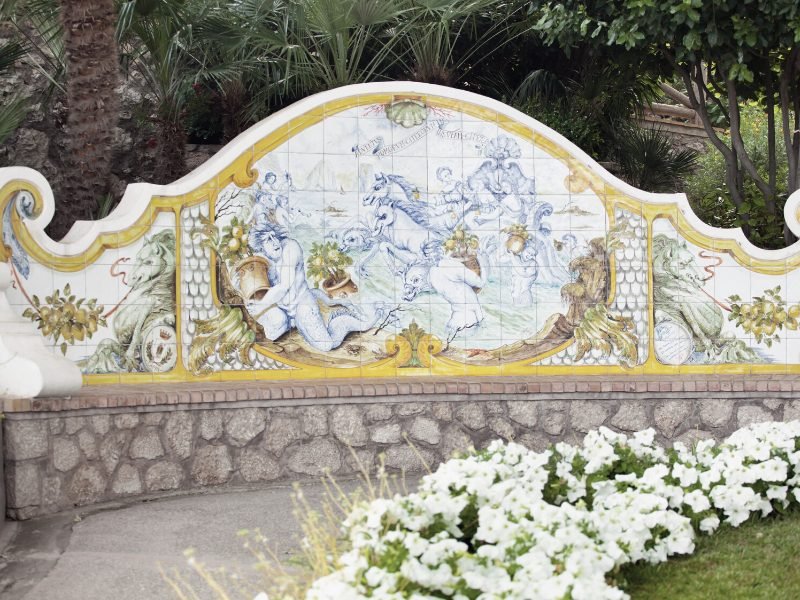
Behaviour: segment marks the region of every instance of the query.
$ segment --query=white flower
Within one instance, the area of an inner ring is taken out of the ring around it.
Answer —
[[[656,444],[653,429],[626,436],[604,428],[589,433],[580,447],[561,442],[543,452],[532,452],[517,444],[491,443],[486,451],[442,464],[434,474],[424,477],[416,493],[357,505],[342,526],[352,548],[338,559],[339,569],[315,582],[306,596],[311,600],[379,598],[383,600],[424,600],[444,596],[467,600],[454,590],[466,587],[481,600],[538,598],[617,599],[628,597],[606,580],[609,573],[626,563],[642,560],[653,563],[694,551],[694,530],[684,511],[699,519],[698,530],[710,534],[724,521],[734,527],[755,515],[767,515],[777,507],[800,502],[800,474],[800,453],[795,448],[800,437],[800,422],[756,424],[739,430],[721,444],[705,439],[692,449],[677,443],[670,454]],[[614,465],[614,479],[594,481],[587,495],[587,479]],[[626,465],[631,452],[642,464]],[[408,593],[407,582],[420,590]]]

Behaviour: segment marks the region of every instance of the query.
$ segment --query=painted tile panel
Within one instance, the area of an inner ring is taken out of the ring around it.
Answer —
[[[593,373],[636,371],[651,373],[732,368],[773,368],[800,363],[800,285],[794,261],[752,259],[722,235],[718,238],[692,228],[673,203],[630,190],[528,119],[514,118],[445,95],[394,94],[389,101],[340,91],[341,98],[282,124],[268,127],[214,177],[211,186],[177,195],[152,195],[146,218],[117,231],[108,231],[79,258],[58,257],[34,246],[23,226],[37,200],[21,191],[2,207],[5,257],[13,267],[14,286],[8,297],[15,311],[37,325],[53,349],[79,364],[90,382],[246,378],[314,378],[359,376],[570,373],[577,367]]]

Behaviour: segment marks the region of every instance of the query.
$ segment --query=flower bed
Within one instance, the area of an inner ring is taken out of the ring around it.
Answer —
[[[696,532],[712,533],[724,522],[736,527],[753,515],[765,516],[800,502],[800,422],[755,424],[737,431],[724,442],[702,441],[692,450],[678,443],[670,450],[656,446],[652,429],[627,436],[602,428],[587,435],[581,447],[560,443],[539,454],[514,443],[493,442],[486,450],[444,463],[435,473],[424,478],[416,493],[360,504],[342,525],[351,548],[335,561],[336,571],[315,581],[307,596],[311,600],[361,598],[444,598],[465,599],[627,598],[614,579],[622,566],[639,561],[659,563],[676,554],[692,553]]]

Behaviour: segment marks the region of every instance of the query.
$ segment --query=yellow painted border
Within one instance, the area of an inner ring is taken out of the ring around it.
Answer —
[[[216,175],[191,192],[174,196],[153,196],[147,208],[131,228],[119,233],[102,234],[95,239],[86,252],[78,256],[55,255],[38,246],[20,218],[14,213],[12,224],[15,235],[33,259],[58,271],[72,272],[81,270],[98,259],[105,250],[127,246],[141,238],[160,212],[174,212],[176,226],[176,325],[180,341],[176,368],[165,374],[139,373],[83,376],[87,384],[118,383],[141,383],[149,381],[237,381],[257,379],[299,379],[439,375],[566,375],[579,371],[584,374],[628,373],[632,374],[727,373],[800,373],[800,364],[777,364],[757,365],[741,364],[669,366],[658,363],[654,353],[653,292],[652,270],[648,270],[649,340],[648,356],[644,363],[629,369],[618,366],[559,366],[537,364],[571,345],[571,340],[538,357],[494,366],[474,366],[438,356],[432,356],[430,368],[399,368],[391,357],[358,367],[328,368],[303,364],[288,360],[261,347],[256,347],[259,354],[287,365],[289,369],[251,371],[221,371],[201,376],[188,372],[183,363],[181,333],[183,329],[181,267],[180,258],[183,230],[180,218],[182,209],[204,202],[209,202],[209,213],[213,215],[218,192],[232,183],[239,187],[248,187],[256,181],[257,173],[252,169],[255,163],[296,134],[328,117],[353,108],[390,102],[397,93],[375,93],[338,99],[316,107],[280,126],[234,159]],[[694,244],[711,251],[728,253],[739,264],[755,272],[780,276],[800,266],[800,253],[786,259],[767,260],[752,257],[736,241],[711,237],[694,229],[676,204],[642,202],[609,185],[597,173],[554,141],[512,118],[471,102],[429,94],[421,96],[428,105],[461,112],[477,119],[497,123],[500,128],[532,143],[569,167],[570,176],[580,180],[604,202],[609,218],[608,223],[613,225],[615,208],[623,208],[644,218],[647,229],[647,262],[652,263],[652,237],[653,221],[658,218],[668,218],[681,235]],[[14,181],[0,189],[0,215],[16,191],[29,191],[35,200],[34,213],[40,213],[43,206],[41,194],[32,184],[24,181]],[[616,289],[615,269],[612,264],[610,287],[611,302]],[[216,302],[216,284],[212,262],[212,292]],[[0,246],[0,260],[8,260],[7,250]]]

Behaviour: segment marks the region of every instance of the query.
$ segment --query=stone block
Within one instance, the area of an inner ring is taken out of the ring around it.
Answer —
[[[341,468],[342,462],[340,451],[338,447],[332,440],[325,438],[316,438],[295,448],[287,463],[290,470],[296,473],[315,476],[320,476],[327,472],[335,473]]]
[[[433,418],[441,422],[450,422],[453,418],[453,412],[451,403],[447,402],[435,402],[430,407],[430,411]]]
[[[174,462],[168,461],[156,463],[148,468],[145,474],[145,485],[148,492],[178,489],[184,481],[184,472],[180,465]]]
[[[114,415],[114,424],[117,429],[132,429],[136,427],[139,423],[139,415],[135,413],[125,413],[121,414]]]
[[[425,410],[425,405],[421,403],[415,402],[406,402],[404,403],[400,403],[395,406],[395,411],[397,415],[402,416],[410,416],[415,415],[421,413]]]
[[[48,434],[46,420],[10,420],[5,422],[5,444],[6,460],[15,461],[44,457],[48,451]]]
[[[650,426],[650,422],[647,413],[646,407],[643,403],[622,401],[619,408],[616,413],[609,422],[610,425],[623,431],[632,432],[640,431],[646,429]]]
[[[78,443],[83,453],[88,460],[93,460],[97,459],[99,455],[96,440],[94,434],[89,429],[85,428],[77,434]]]
[[[547,433],[554,436],[558,436],[562,435],[565,429],[567,418],[566,412],[560,411],[551,411],[545,410],[541,420],[542,429]]]
[[[207,441],[215,440],[221,436],[223,432],[223,421],[221,412],[217,410],[203,410],[200,414],[200,436]]]
[[[41,502],[41,486],[39,465],[34,462],[6,464],[6,486],[7,504],[9,508],[21,508],[31,506],[39,506]]]
[[[703,399],[698,402],[698,406],[700,419],[703,424],[710,427],[721,427],[730,421],[735,405],[735,401],[726,399]]]
[[[127,464],[122,464],[118,469],[113,479],[111,488],[113,493],[120,496],[138,494],[142,493],[142,486],[138,470],[133,465]]]
[[[100,457],[107,472],[113,472],[120,459],[124,455],[131,436],[131,432],[127,430],[117,430],[111,432],[101,441],[100,448]]]
[[[350,449],[345,459],[345,463],[346,471],[352,473],[361,473],[365,472],[370,473],[374,471],[376,451],[372,449]]]
[[[56,418],[48,419],[49,432],[53,435],[57,435],[63,432],[64,428],[64,422],[63,418],[58,417]]]
[[[302,438],[301,426],[298,420],[294,418],[282,415],[276,415],[270,419],[264,437],[264,443],[265,447],[279,457],[288,446]]]
[[[233,445],[239,447],[244,446],[250,442],[266,428],[266,416],[263,410],[256,408],[245,408],[230,411],[225,426],[228,437]]]
[[[241,452],[237,460],[238,469],[241,477],[247,482],[272,481],[280,476],[281,468],[277,461],[269,455],[266,451],[256,448],[245,448]]]
[[[696,429],[691,429],[678,436],[675,440],[675,442],[681,442],[691,449],[698,441],[714,438],[713,434],[707,431]]]
[[[480,403],[474,402],[465,402],[457,406],[454,412],[455,418],[468,428],[473,430],[477,430],[485,428],[487,424],[484,409]]]
[[[538,421],[538,417],[537,404],[532,401],[507,401],[508,412],[508,416],[517,423],[525,427],[531,428],[535,427]]]
[[[793,400],[785,404],[784,409],[784,421],[800,420],[800,400]]]
[[[692,405],[691,401],[685,400],[666,400],[658,404],[654,410],[654,419],[657,430],[661,432],[666,438],[671,438],[681,429],[683,424],[688,420],[692,412]]]
[[[159,436],[159,430],[155,427],[146,427],[139,431],[132,441],[129,450],[129,456],[134,459],[141,458],[151,460],[160,457],[164,455],[164,449]]]
[[[423,472],[436,466],[437,459],[435,453],[423,448],[413,448],[407,445],[399,445],[388,448],[385,454],[385,464],[387,467],[410,472]]]
[[[54,510],[57,510],[59,505],[63,503],[62,492],[62,481],[60,477],[56,475],[52,476],[45,476],[42,481],[42,505],[54,507]]]
[[[153,426],[160,425],[164,417],[164,413],[160,412],[148,412],[141,415],[141,421],[144,425],[148,425]]]
[[[366,417],[369,422],[373,422],[386,421],[392,417],[392,408],[387,404],[377,404],[366,407]]]
[[[327,408],[323,406],[312,406],[303,409],[302,416],[303,432],[309,436],[318,436],[328,434],[328,427]]]
[[[95,415],[90,418],[90,422],[94,430],[98,435],[103,436],[107,434],[110,429],[111,425],[111,416],[106,414],[104,415]]]
[[[570,403],[570,419],[573,430],[584,433],[603,425],[611,412],[613,405],[607,401],[596,401],[576,400]]]
[[[187,458],[191,455],[193,442],[193,422],[192,415],[186,411],[173,412],[167,417],[164,429],[164,433],[167,445],[171,454],[178,458],[183,459]]]
[[[67,493],[71,501],[76,504],[82,505],[95,503],[103,499],[107,483],[106,478],[101,469],[94,465],[88,465],[84,464],[77,469],[72,476],[67,487]]]
[[[370,438],[373,442],[381,444],[391,444],[400,442],[402,439],[402,433],[400,424],[396,423],[388,423],[374,426],[370,428]]]
[[[331,424],[331,430],[336,439],[348,445],[356,447],[365,445],[368,439],[368,432],[364,424],[364,417],[360,407],[349,405],[335,407],[332,413]]]
[[[740,406],[737,410],[737,426],[740,428],[751,424],[769,421],[773,420],[773,415],[768,411],[762,407],[758,406]]]
[[[409,432],[410,437],[414,440],[424,442],[433,445],[437,445],[441,440],[441,434],[438,422],[427,417],[421,416],[417,416],[412,423]]]
[[[457,453],[460,454],[466,451],[474,445],[471,437],[467,433],[460,429],[457,425],[454,424],[449,426],[445,429],[440,447],[443,459],[447,460]]]
[[[53,454],[52,459],[53,465],[58,471],[67,472],[77,467],[81,460],[81,456],[79,448],[76,442],[70,438],[55,438],[53,441]]]
[[[494,416],[489,418],[489,428],[496,436],[506,441],[513,441],[516,437],[516,432],[513,424],[506,418],[499,416]]]
[[[196,451],[191,467],[191,474],[194,481],[200,485],[217,485],[225,483],[229,480],[232,470],[232,463],[229,449],[225,446],[205,446]]]
[[[544,435],[538,432],[529,432],[521,435],[516,441],[516,442],[529,449],[536,452],[541,452],[547,449],[551,444],[550,440]]]
[[[86,419],[83,417],[66,417],[64,420],[65,427],[65,431],[68,435],[72,435],[76,433],[82,429],[86,424]]]

